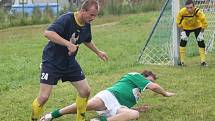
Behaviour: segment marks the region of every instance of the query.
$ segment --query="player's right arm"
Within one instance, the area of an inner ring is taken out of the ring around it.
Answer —
[[[176,94],[174,93],[168,92],[164,90],[161,86],[156,83],[151,82],[147,87],[147,89],[149,89],[156,93],[160,94],[166,97],[174,96]]]
[[[182,17],[181,11],[177,14],[176,18],[176,22],[178,27],[181,29],[183,28],[182,25],[183,15]]]
[[[73,54],[76,50],[78,46],[79,45],[75,45],[71,43],[71,42],[66,40],[57,34],[56,32],[47,30],[44,32],[44,35],[46,38],[54,43],[64,46],[66,46],[67,47],[69,51],[69,55]]]

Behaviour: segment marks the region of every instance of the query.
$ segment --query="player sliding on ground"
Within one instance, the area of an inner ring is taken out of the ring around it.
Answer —
[[[93,110],[97,111],[100,117],[99,121],[122,121],[127,120],[138,119],[139,117],[139,112],[136,110],[132,109],[132,108],[137,102],[140,97],[142,92],[146,89],[148,89],[152,91],[162,95],[166,97],[170,97],[176,94],[172,93],[166,91],[160,86],[156,83],[155,84],[156,77],[157,76],[150,71],[146,70],[145,70],[140,73],[136,72],[129,73],[122,76],[120,80],[118,80],[115,84],[108,88],[96,94],[93,98],[88,101],[87,108],[88,111]],[[68,106],[61,109],[55,110],[52,112],[47,114],[40,119],[40,121],[50,121],[53,119],[61,117],[62,115],[69,114],[76,114],[76,103],[72,103],[74,104]]]

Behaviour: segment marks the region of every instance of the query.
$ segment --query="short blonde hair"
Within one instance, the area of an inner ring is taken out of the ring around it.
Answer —
[[[87,11],[90,7],[95,6],[95,7],[99,12],[100,7],[99,2],[96,0],[84,0],[84,1],[81,6],[80,9],[81,10],[86,10]]]

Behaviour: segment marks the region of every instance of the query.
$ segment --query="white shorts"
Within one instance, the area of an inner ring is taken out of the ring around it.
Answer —
[[[103,111],[97,111],[98,114],[104,114],[108,117],[113,116],[117,114],[117,110],[120,108],[127,108],[126,106],[120,105],[118,101],[114,95],[109,91],[108,90],[105,90],[101,91],[94,96],[99,98],[104,102],[105,106],[107,109]]]

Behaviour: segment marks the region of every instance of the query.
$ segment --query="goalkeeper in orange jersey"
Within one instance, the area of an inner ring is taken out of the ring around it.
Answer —
[[[190,34],[190,33],[194,32],[199,48],[200,59],[201,61],[201,66],[208,66],[206,62],[205,49],[204,35],[204,31],[205,29],[208,25],[205,15],[199,8],[196,8],[194,2],[191,0],[187,0],[185,4],[185,7],[180,10],[176,18],[176,22],[178,26],[181,30],[181,38],[179,51],[180,53],[180,61],[179,65],[184,66],[185,50],[185,48],[187,44],[188,38]]]

